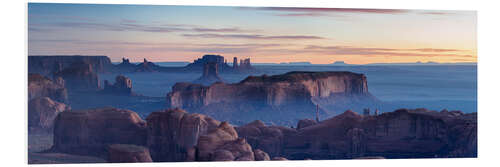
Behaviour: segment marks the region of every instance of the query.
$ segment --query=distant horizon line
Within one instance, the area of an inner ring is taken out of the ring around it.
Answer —
[[[443,62],[429,61],[423,62],[425,61],[407,62],[379,62],[360,64],[352,64],[348,63],[347,64],[345,60],[337,60],[339,61],[334,61],[330,63],[321,64],[317,64],[307,61],[280,62],[279,63],[273,62],[251,62],[251,64],[265,64],[286,65],[335,65],[333,64],[342,65],[366,65],[387,64],[426,64],[430,65],[435,64],[475,64],[479,63],[477,61],[473,61],[467,62],[468,61],[460,62]],[[100,56],[104,56],[109,58],[109,56],[103,55],[87,55],[73,54],[70,54],[66,55],[27,55],[30,56],[96,56],[96,57]],[[191,63],[194,61],[149,61],[148,59],[148,62],[159,63]],[[144,61],[131,61],[131,63],[141,63]],[[110,61],[113,63],[121,63],[121,61]],[[233,63],[228,61],[227,64],[231,64]],[[125,58],[128,59],[130,58]],[[147,59],[149,58],[144,58]]]

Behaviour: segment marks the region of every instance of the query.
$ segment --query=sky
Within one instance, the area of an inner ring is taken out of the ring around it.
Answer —
[[[123,58],[127,58],[136,63],[145,58],[152,62],[177,61],[192,61],[206,54],[220,54],[232,63],[232,57],[249,58],[255,63],[308,62],[316,64],[327,64],[342,60],[350,64],[420,62],[439,62],[443,63],[464,62],[477,62],[477,36],[476,23],[477,15],[475,11],[379,9],[325,8],[229,7],[201,6],[74,4],[36,3],[28,3],[28,55],[105,55],[115,62],[119,62]]]

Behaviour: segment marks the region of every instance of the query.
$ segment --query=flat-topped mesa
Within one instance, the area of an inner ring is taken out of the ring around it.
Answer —
[[[55,72],[57,72],[69,67],[76,62],[84,62],[92,65],[92,67],[97,73],[108,72],[113,68],[113,64],[112,64],[110,59],[106,56],[93,56],[71,55],[58,55],[56,56],[28,56],[28,71],[31,73],[39,73],[43,75],[49,75]]]
[[[67,88],[71,90],[96,90],[100,88],[100,84],[99,79],[97,74],[94,70],[92,65],[88,63],[81,61],[83,62],[75,62],[68,67],[58,72],[54,73],[54,78],[60,77],[64,79]]]
[[[368,102],[372,96],[368,91],[366,75],[347,72],[290,72],[282,75],[266,76],[251,76],[238,83],[233,84],[217,83],[210,86],[203,86],[198,84],[184,83],[178,83],[174,85],[171,92],[167,94],[167,102],[168,106],[173,107],[183,108],[191,112],[214,112],[221,111],[220,114],[231,112],[253,112],[266,111],[265,114],[273,114],[268,111],[279,111],[285,113],[291,113],[296,112],[303,113],[303,115],[293,115],[297,118],[314,117],[316,109],[316,104],[319,104],[319,110],[322,114],[329,109],[322,106],[323,102],[334,101],[341,101],[349,103],[354,101],[350,99],[359,99],[367,97],[360,102]],[[227,115],[213,116],[218,119],[226,119],[233,116]],[[249,118],[246,122],[256,119],[266,119],[264,118]],[[251,114],[255,117],[259,114]]]

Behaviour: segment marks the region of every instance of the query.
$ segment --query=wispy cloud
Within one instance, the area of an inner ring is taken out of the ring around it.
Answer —
[[[452,15],[456,13],[448,12],[443,12],[437,11],[435,12],[422,12],[419,14],[432,15]]]
[[[349,8],[311,8],[289,7],[239,7],[239,9],[248,10],[274,11],[279,12],[278,14],[272,14],[276,16],[295,17],[343,17],[342,13],[343,14],[399,14],[411,12],[409,10],[397,9],[371,9]]]
[[[208,38],[234,38],[247,39],[264,40],[283,39],[294,39],[298,40],[300,39],[305,40],[305,39],[309,40],[314,39],[312,40],[321,39],[325,39],[325,38],[317,36],[299,35],[284,35],[270,36],[255,34],[213,34],[207,33],[209,34],[183,34],[183,36],[188,37]]]
[[[449,49],[429,48],[405,49],[383,48],[357,47],[349,46],[324,46],[310,45],[304,48],[304,52],[308,52],[317,53],[328,55],[354,55],[377,56],[404,56],[427,57],[445,56],[464,57],[473,57],[475,56],[464,54],[457,54],[456,52],[464,50]]]
[[[67,28],[76,29],[74,28],[83,29],[93,30],[110,31],[128,31],[151,32],[161,33],[178,32],[198,32],[203,33],[207,32],[228,33],[258,32],[258,30],[243,29],[236,27],[215,28],[193,25],[164,24],[158,25],[150,25],[140,24],[134,20],[121,19],[118,23],[107,23],[91,22],[69,21],[64,21],[47,23],[29,24],[28,27],[35,31],[38,29],[56,29]]]
[[[408,10],[396,9],[370,9],[350,8],[309,8],[281,7],[262,7],[252,8],[246,7],[248,8],[243,8],[246,9],[267,10],[274,11],[278,11],[299,12],[326,12],[347,13],[367,13],[386,14],[397,14],[410,12]]]

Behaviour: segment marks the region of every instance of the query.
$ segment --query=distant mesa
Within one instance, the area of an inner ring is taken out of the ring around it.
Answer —
[[[334,61],[336,62],[332,63],[332,65],[350,65],[348,64],[343,61]]]
[[[28,56],[28,73],[38,73],[47,76],[49,76],[56,72],[58,72],[73,65],[73,63],[78,63],[83,62],[91,65],[93,70],[98,73],[108,72],[112,69],[114,65],[112,64],[110,59],[106,56],[92,56],[70,55],[57,55],[53,56]]]
[[[284,65],[310,65],[313,63],[309,62],[282,62],[279,64]]]
[[[115,83],[113,84],[109,83],[109,81],[105,80],[104,83],[104,90],[103,88],[102,92],[105,93],[120,95],[126,95],[130,96],[132,95],[136,95],[132,90],[132,80],[129,78],[122,75],[118,75],[115,79]]]
[[[206,63],[213,63],[217,65],[217,70],[218,68],[219,72],[226,73],[244,72],[248,72],[255,71],[255,70],[252,66],[250,60],[250,58],[240,60],[238,65],[238,59],[237,57],[233,57],[233,62],[232,66],[229,66],[223,56],[217,55],[204,55],[202,58],[196,59],[193,63],[189,64],[185,67],[186,71],[202,71]]]
[[[61,77],[65,82],[66,86],[68,89],[77,90],[96,90],[100,88],[99,78],[98,77],[97,73],[93,70],[93,66],[92,65],[85,62],[74,62],[68,67],[58,72],[54,73],[54,78]]]
[[[225,61],[224,57],[219,55],[205,55],[201,58],[199,58],[193,61],[194,62],[189,64],[184,68],[189,69],[186,71],[202,71],[206,63],[213,63],[217,65],[217,69],[222,72],[228,71],[232,69]]]
[[[218,67],[216,63],[213,63],[209,62],[204,65],[203,72],[202,76],[193,82],[194,83],[196,83],[204,85],[210,85],[216,82],[224,82],[224,81],[219,75]]]

